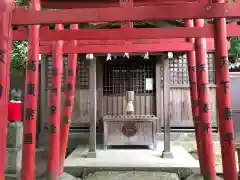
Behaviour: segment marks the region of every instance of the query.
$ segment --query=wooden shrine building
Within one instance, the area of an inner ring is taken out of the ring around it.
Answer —
[[[92,60],[87,58],[90,54],[86,55],[78,54],[76,89],[70,131],[75,134],[79,132],[79,136],[97,136],[103,134],[105,147],[108,145],[129,145],[150,146],[152,148],[159,136],[163,136],[164,127],[168,126],[169,131],[165,131],[166,135],[166,147],[170,142],[170,131],[186,132],[193,132],[194,128],[192,116],[188,69],[186,52],[176,49],[177,52],[152,52],[132,53],[126,54],[125,52],[111,53],[101,53],[95,54]],[[49,109],[46,105],[51,88],[52,66],[51,55],[42,55],[41,62],[41,105],[42,109],[41,118],[41,129],[40,136],[42,141],[46,141],[43,135],[48,136],[46,132],[48,125],[48,115]],[[207,44],[209,51],[208,55],[209,77],[212,116],[213,124],[213,128],[217,129],[216,106],[216,90],[214,55],[214,44],[213,39],[209,38]],[[172,27],[181,26],[182,22],[171,22],[159,21],[157,22],[140,22],[134,23],[134,28],[159,27]],[[127,116],[127,103],[126,94],[129,89],[134,90],[134,99],[133,104],[134,110],[131,116]],[[89,24],[93,28],[120,28],[120,23],[106,23],[104,24]],[[64,55],[63,65],[64,69],[62,79],[62,91],[67,85],[66,81],[68,57]],[[124,124],[136,128],[137,133],[130,136],[126,135],[123,130]],[[92,43],[101,44],[112,42],[96,41]],[[62,94],[62,109],[64,104],[64,91]],[[92,123],[96,124],[96,130],[91,129]],[[177,42],[182,43],[186,40],[176,39]],[[134,120],[140,123],[135,125]],[[46,42],[41,46],[46,47]],[[168,122],[164,123],[165,118]],[[64,116],[62,112],[62,121]]]
[[[24,180],[34,180],[35,166],[35,153],[38,104],[40,102],[41,125],[41,139],[48,138],[48,179],[55,180],[63,173],[64,162],[69,135],[82,132],[89,135],[89,157],[96,158],[97,136],[102,133],[104,141],[104,148],[115,145],[143,145],[155,149],[157,136],[164,135],[164,149],[161,157],[171,158],[170,139],[170,131],[194,131],[195,133],[201,172],[205,179],[216,180],[216,172],[214,162],[214,151],[212,141],[212,131],[219,127],[224,179],[237,180],[237,174],[231,103],[228,58],[228,38],[240,36],[240,28],[239,23],[233,20],[240,17],[239,2],[229,3],[222,0],[216,0],[209,2],[205,0],[129,0],[124,1],[112,0],[71,1],[39,0],[24,1],[27,7],[14,7],[14,0],[1,0],[0,5],[0,143],[0,177],[5,177],[7,118],[10,65],[12,45],[12,40],[28,40],[28,55],[25,80],[23,154],[21,177]],[[40,101],[38,94],[40,88]],[[227,18],[232,19],[228,23]]]

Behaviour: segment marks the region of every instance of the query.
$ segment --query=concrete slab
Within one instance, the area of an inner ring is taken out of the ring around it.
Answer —
[[[105,171],[102,172],[100,171],[93,173],[84,178],[84,180],[180,180],[180,179],[177,174],[173,173],[159,172],[141,171],[114,171],[109,172]]]
[[[61,180],[82,180],[79,178],[77,178],[69,174],[65,173],[58,179]]]
[[[111,149],[105,150],[97,149],[97,158],[87,158],[88,150],[84,147],[79,146],[73,153],[69,155],[64,164],[65,170],[67,173],[69,169],[73,170],[74,168],[79,170],[81,168],[87,168],[114,169],[116,170],[129,168],[140,169],[147,169],[147,170],[163,168],[199,168],[199,162],[192,157],[185,149],[180,146],[173,146],[171,149],[173,156],[171,159],[167,159],[161,158],[162,153],[163,149],[163,142],[158,142],[156,150],[136,149]]]

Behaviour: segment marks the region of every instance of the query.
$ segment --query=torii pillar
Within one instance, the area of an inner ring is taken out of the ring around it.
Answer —
[[[199,100],[199,104],[200,132],[201,138],[200,151],[202,156],[201,159],[203,163],[202,169],[202,174],[204,178],[204,180],[210,179],[212,180],[216,180],[216,175],[214,157],[214,153],[212,139],[212,126],[211,122],[210,103],[210,99],[208,81],[208,68],[207,55],[206,38],[196,38],[195,41],[197,69],[197,79],[198,79],[197,83]],[[204,25],[204,19],[198,19],[196,20],[195,21],[195,26],[198,27],[203,27]]]
[[[33,180],[35,177],[35,157],[36,135],[36,130],[37,110],[38,92],[39,70],[39,25],[31,25],[29,29],[28,50],[28,58],[26,71],[25,86],[24,111],[25,114],[24,119],[24,134],[23,139],[22,164],[21,179],[28,180]],[[30,11],[40,11],[40,0],[32,0],[30,3]]]
[[[8,96],[9,92],[10,78],[10,68],[11,54],[12,38],[12,34],[11,36],[12,31],[11,16],[14,5],[14,1],[12,0],[1,0],[0,3],[0,9],[1,7],[0,14],[0,108],[0,161],[1,159],[0,168],[0,177],[4,180],[5,178],[5,172],[6,152],[6,148],[7,128]]]
[[[200,167],[201,173],[203,164],[202,160],[201,143],[200,125],[201,122],[199,116],[199,98],[197,86],[197,80],[196,55],[195,51],[188,51],[187,54],[187,58],[189,78],[190,89],[191,105],[192,110],[193,122],[195,129],[195,133],[197,149],[198,156]],[[187,27],[194,27],[194,23],[193,20],[185,20],[183,24]],[[193,38],[188,38],[187,40],[192,43],[194,43],[195,39]]]
[[[239,179],[238,178],[236,164],[235,147],[233,131],[232,110],[231,106],[230,85],[229,73],[228,64],[229,64],[228,57],[228,48],[226,26],[226,18],[215,18],[215,38],[216,56],[215,60],[216,64],[216,74],[217,86],[216,90],[218,114],[219,120],[218,119],[219,125],[220,138],[221,148],[222,160],[224,179],[235,180]],[[225,3],[225,0],[215,0],[214,3]]]

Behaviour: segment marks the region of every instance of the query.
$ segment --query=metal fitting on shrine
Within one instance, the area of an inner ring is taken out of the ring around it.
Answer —
[[[127,91],[126,94],[126,99],[127,103],[126,110],[127,114],[133,114],[134,110],[134,103],[133,105],[134,97],[134,91]]]

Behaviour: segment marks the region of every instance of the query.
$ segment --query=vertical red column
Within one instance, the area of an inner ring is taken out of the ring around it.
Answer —
[[[8,10],[12,10],[13,2],[8,2],[7,4],[4,0],[3,2],[0,2],[0,6],[4,6],[6,7],[5,11],[0,12],[0,108],[0,161],[0,175],[1,179],[5,180],[5,172],[6,152],[6,148],[7,128],[8,96],[9,91],[10,77],[10,73],[11,45],[12,41],[11,36],[11,26],[12,28],[11,19],[11,11]]]
[[[207,58],[206,39],[204,38],[196,38],[195,41],[196,54],[197,66],[197,75],[198,80],[197,82],[199,98],[199,113],[201,122],[200,125],[201,145],[202,160],[204,164],[202,164],[202,172],[203,178],[207,180],[207,179],[216,180],[216,175],[214,157],[214,153],[212,139],[212,125],[211,121],[210,104],[210,100],[208,82],[208,63]],[[204,25],[204,20],[202,19],[199,19],[195,20],[195,26],[198,27],[203,27]]]
[[[120,6],[123,7],[132,7],[133,5],[133,0],[126,0],[124,1],[120,0]],[[121,28],[133,28],[133,22],[129,21],[125,21],[127,22],[123,22],[121,25]]]
[[[58,180],[59,176],[59,170],[60,144],[60,126],[61,104],[61,89],[62,85],[61,80],[62,82],[63,64],[63,40],[59,40],[53,44],[52,65],[52,85],[50,95],[50,108],[49,127],[48,131],[49,131],[49,150],[48,163],[48,171],[47,178],[50,180]],[[63,30],[64,28],[62,24],[57,24],[55,29],[58,30]]]
[[[64,163],[66,152],[68,139],[70,123],[71,122],[73,103],[74,103],[75,89],[76,75],[76,71],[78,55],[77,53],[73,53],[68,55],[68,65],[67,82],[67,86],[65,92],[65,98],[64,111],[64,115],[63,124],[61,129],[60,154],[60,175],[63,173]],[[71,29],[73,29],[77,30],[78,28],[78,24],[73,24],[72,26],[71,24]],[[77,46],[78,41],[77,40],[73,40],[75,41],[72,41],[72,46]]]
[[[217,102],[217,106],[218,110],[220,139],[221,147],[222,160],[224,179],[235,180],[239,179],[238,178],[236,164],[235,150],[234,137],[233,129],[232,112],[231,103],[230,88],[230,84],[228,64],[229,64],[228,57],[227,39],[226,28],[226,18],[217,18],[215,21],[215,35],[216,61],[217,90],[216,88]],[[215,3],[224,3],[226,0],[216,0]]]
[[[25,98],[24,102],[25,108],[24,116],[25,114],[24,121],[24,134],[23,141],[22,164],[21,179],[28,180],[34,180],[35,164],[35,156],[36,134],[36,127],[38,92],[38,88],[39,66],[39,25],[32,25],[29,29],[28,50],[28,58],[26,71],[25,88]],[[30,11],[40,11],[40,0],[32,0],[30,3]]]
[[[200,127],[201,129],[200,125],[199,108],[199,101],[197,85],[197,79],[196,64],[196,60],[195,51],[189,51],[187,52],[188,68],[189,78],[190,90],[191,102],[192,108],[193,124],[194,122],[196,140],[198,157],[200,165],[200,169],[202,173],[202,166],[203,166],[201,150],[201,136],[200,131],[201,133]],[[187,27],[194,27],[194,23],[193,20],[185,20],[183,24]],[[194,43],[194,38],[189,38],[188,41],[192,43]]]

